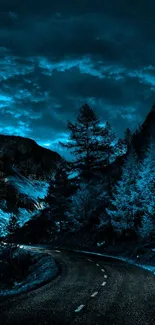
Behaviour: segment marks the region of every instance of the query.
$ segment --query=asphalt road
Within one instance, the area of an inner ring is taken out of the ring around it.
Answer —
[[[61,269],[61,273],[51,282],[33,291],[8,300],[1,302],[0,309],[0,325],[61,325],[77,325],[81,324],[86,325],[124,325],[128,324],[137,325],[155,325],[155,278],[150,272],[119,261],[108,260],[98,256],[88,257],[87,255],[72,253],[65,251],[52,251],[48,250],[48,253],[53,255],[60,265]]]

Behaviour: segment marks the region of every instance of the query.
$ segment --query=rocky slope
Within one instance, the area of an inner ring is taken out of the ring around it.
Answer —
[[[44,207],[44,198],[48,189],[48,182],[58,163],[62,160],[61,156],[57,153],[39,146],[35,141],[26,138],[14,136],[0,135],[0,227],[4,228],[5,220],[9,219],[10,213],[18,213],[22,224]]]
[[[30,139],[17,136],[0,135],[0,168],[1,172],[11,173],[12,167],[19,169],[22,175],[36,179],[37,178],[44,180],[48,177],[50,172],[55,169],[56,164],[62,159],[59,154],[53,151],[44,148],[38,145],[35,141]]]

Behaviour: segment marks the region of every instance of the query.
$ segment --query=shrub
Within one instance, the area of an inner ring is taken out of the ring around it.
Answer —
[[[35,258],[28,252],[22,251],[19,248],[16,244],[12,244],[8,243],[6,245],[2,244],[0,246],[0,287],[3,288],[9,288],[13,287],[14,282],[21,282],[29,272],[29,270],[30,266],[36,262]]]

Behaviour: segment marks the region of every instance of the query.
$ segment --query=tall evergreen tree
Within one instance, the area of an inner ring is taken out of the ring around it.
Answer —
[[[106,166],[110,164],[114,157],[116,149],[116,136],[112,129],[111,125],[107,122],[106,121],[105,126],[102,127],[100,133],[100,151],[102,155],[102,158],[104,166]]]
[[[102,158],[101,163],[102,163],[102,167],[107,166],[116,159],[116,157],[123,155],[125,152],[125,145],[124,140],[120,139],[117,139],[115,134],[112,129],[111,125],[107,122],[106,122],[104,126],[101,128],[100,135],[100,153]]]
[[[74,160],[71,164],[73,170],[80,172],[82,176],[86,177],[91,175],[94,172],[108,165],[111,161],[116,155],[116,137],[109,123],[107,123],[101,127],[99,118],[95,114],[93,110],[85,103],[80,109],[79,114],[77,120],[75,124],[68,122],[68,129],[70,133],[70,137],[67,144],[59,143],[64,147],[70,150],[74,156]]]
[[[111,219],[111,223],[115,232],[119,234],[126,234],[132,232],[136,232],[136,222],[137,214],[140,209],[139,202],[139,197],[136,184],[136,179],[138,168],[138,164],[137,157],[135,153],[133,148],[131,148],[129,153],[124,163],[122,170],[122,174],[121,178],[118,182],[114,187],[113,192],[113,197],[111,201],[111,207],[106,210]]]
[[[96,162],[100,160],[99,141],[100,129],[99,125],[100,121],[99,120],[92,109],[85,103],[80,109],[79,114],[77,120],[75,124],[68,122],[68,130],[70,131],[70,135],[69,142],[66,144],[61,143],[62,146],[70,150],[75,157],[74,161],[72,165],[74,169],[80,172],[86,173],[90,173],[96,169]]]
[[[140,198],[141,206],[143,207],[142,222],[142,226],[143,230],[139,229],[143,234],[145,229],[145,237],[146,235],[147,231],[149,235],[152,231],[153,233],[153,227],[155,230],[155,221],[154,217],[155,213],[155,144],[154,140],[150,138],[150,142],[146,153],[145,154],[144,160],[141,162],[138,175],[137,184],[138,189],[140,193]]]

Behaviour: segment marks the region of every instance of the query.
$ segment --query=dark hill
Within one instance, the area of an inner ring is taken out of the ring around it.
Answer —
[[[48,149],[42,147],[37,144],[34,140],[18,136],[0,135],[0,151],[1,169],[5,171],[8,170],[8,171],[15,167],[20,170],[21,174],[25,176],[31,176],[35,178],[45,179],[47,175],[55,169],[57,162],[61,161],[61,156],[57,153]]]
[[[23,223],[32,216],[33,212],[38,211],[43,208],[38,204],[44,204],[44,198],[47,192],[49,180],[57,165],[62,159],[60,155],[55,152],[40,146],[34,141],[30,139],[18,136],[0,135],[0,213],[1,211],[0,220],[0,229],[9,217],[9,213],[20,214],[22,222]]]

